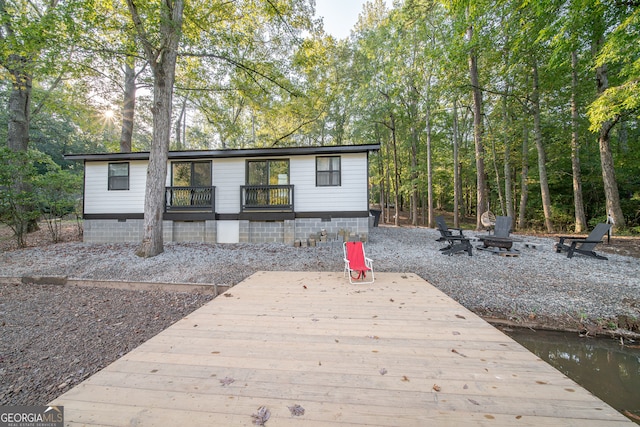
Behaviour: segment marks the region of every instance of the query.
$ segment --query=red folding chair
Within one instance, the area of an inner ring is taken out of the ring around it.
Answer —
[[[359,241],[354,242],[345,242],[343,246],[345,263],[344,274],[348,274],[350,283],[374,283],[373,260],[367,257],[366,256],[363,243]],[[370,273],[370,280],[366,280],[367,273]]]

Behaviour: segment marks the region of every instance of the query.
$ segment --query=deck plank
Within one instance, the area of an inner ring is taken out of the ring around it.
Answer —
[[[65,407],[66,425],[137,425],[146,426],[191,425],[249,426],[260,405],[268,407],[272,416],[266,425],[285,426],[406,426],[478,424],[505,425],[633,425],[629,420],[493,327],[414,274],[378,273],[372,285],[350,285],[341,273],[299,272],[259,272],[194,312],[52,402]],[[297,404],[305,408],[305,415],[293,416],[287,407]],[[220,381],[225,379],[234,379],[228,385]]]

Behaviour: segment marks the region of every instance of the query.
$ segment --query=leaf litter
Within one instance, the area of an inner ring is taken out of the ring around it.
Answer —
[[[256,414],[252,414],[253,421],[253,425],[264,426],[266,422],[270,419],[270,414],[271,416],[270,410],[264,406],[261,406],[258,410]]]
[[[296,405],[288,406],[288,408],[293,416],[301,416],[305,414],[305,409],[301,406],[298,404],[294,404]]]

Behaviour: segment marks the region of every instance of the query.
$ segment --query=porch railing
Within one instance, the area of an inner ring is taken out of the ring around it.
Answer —
[[[166,187],[165,201],[165,207],[166,211],[187,210],[195,210],[200,211],[215,212],[215,187]]]
[[[241,187],[241,211],[258,211],[262,210],[283,211],[292,212],[294,207],[294,202],[293,198],[294,192],[294,185],[247,185]]]

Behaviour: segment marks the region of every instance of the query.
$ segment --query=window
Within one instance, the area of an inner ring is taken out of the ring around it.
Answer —
[[[211,168],[211,161],[201,161],[199,162],[172,162],[172,187],[212,187]]]
[[[129,163],[108,163],[108,190],[129,190]]]
[[[316,186],[341,186],[341,160],[339,156],[332,156],[330,157],[316,157]]]
[[[289,160],[262,160],[260,161],[247,161],[247,185],[289,185]]]

